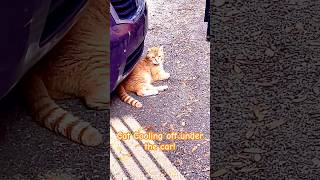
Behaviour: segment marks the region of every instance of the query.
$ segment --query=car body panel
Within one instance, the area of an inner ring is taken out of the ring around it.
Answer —
[[[7,94],[28,70],[59,42],[75,23],[87,3],[87,0],[82,0],[78,1],[74,0],[26,0],[24,1],[12,0],[2,4],[0,10],[0,21],[7,26],[0,28],[0,39],[1,43],[0,50],[0,99]],[[54,22],[56,23],[56,27],[50,27]],[[55,9],[54,7],[58,6],[62,9]],[[57,3],[65,3],[61,6]],[[50,32],[46,34],[44,38],[44,32]],[[48,20],[51,14],[51,21]]]
[[[114,91],[116,87],[132,70],[137,61],[140,57],[143,50],[144,42],[147,31],[148,24],[147,7],[145,1],[140,1],[144,4],[139,4],[136,13],[128,19],[120,19],[117,15],[111,4],[110,12],[111,16],[110,17],[110,66],[111,73],[110,78],[110,86],[111,91]]]

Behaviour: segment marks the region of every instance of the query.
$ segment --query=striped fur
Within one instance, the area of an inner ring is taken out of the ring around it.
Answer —
[[[26,99],[26,103],[34,119],[41,125],[49,129],[78,143],[89,146],[96,146],[102,143],[103,139],[101,133],[87,122],[80,119],[57,105],[53,99],[82,98],[84,99],[88,108],[99,110],[109,109],[109,69],[108,56],[109,52],[108,41],[108,33],[106,30],[109,26],[109,19],[107,15],[109,11],[109,3],[104,0],[90,0],[88,6],[83,15],[61,42],[32,69],[28,73],[23,81],[23,86]]]
[[[133,70],[123,82],[119,86],[117,89],[117,93],[120,98],[123,102],[127,103],[136,108],[141,108],[142,104],[137,100],[130,96],[127,92],[133,92],[140,96],[146,96],[155,95],[162,91],[166,90],[169,87],[165,86],[153,86],[152,83],[156,81],[165,80],[169,78],[170,74],[164,71],[163,65],[164,61],[164,56],[163,47],[161,46],[159,47],[153,47],[148,49],[146,56],[139,60],[139,61]]]
[[[28,78],[33,81],[28,87],[28,91],[26,91],[26,97],[29,110],[32,112],[32,115],[37,122],[41,125],[72,140],[79,143],[90,146],[94,146],[99,145],[102,141],[102,136],[100,132],[96,129],[91,126],[88,122],[82,121],[78,118],[74,116],[69,112],[66,111],[61,108],[53,101],[49,95],[45,86],[41,78],[39,78],[36,74],[30,73]]]
[[[127,103],[137,108],[142,108],[142,106],[141,102],[140,102],[132,97],[126,92],[125,88],[121,85],[119,85],[118,90],[118,95],[122,101]]]

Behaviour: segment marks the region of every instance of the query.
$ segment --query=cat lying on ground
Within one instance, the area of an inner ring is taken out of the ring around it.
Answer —
[[[100,110],[108,109],[110,100],[109,83],[109,61],[108,57],[109,49],[108,31],[109,25],[109,16],[106,15],[109,13],[109,2],[105,0],[89,0],[88,5],[80,19],[61,42],[33,68],[28,73],[22,83],[26,99],[26,103],[32,115],[33,119],[43,126],[72,140],[79,143],[90,146],[95,146],[101,144],[103,140],[102,135],[98,130],[90,125],[90,123],[83,121],[57,105],[53,99],[57,100],[71,98],[83,98],[86,104],[90,108]]]
[[[164,53],[162,45],[161,47],[157,47],[149,48],[147,52],[146,56],[139,60],[139,61],[133,70],[123,82],[119,86],[117,89],[117,93],[121,100],[135,107],[140,108],[142,107],[142,104],[137,100],[130,96],[129,96],[127,92],[133,92],[140,96],[146,96],[155,95],[162,91],[166,90],[169,86],[153,86],[152,83],[156,81],[165,80],[169,78],[170,74],[164,71],[163,62],[164,64]]]

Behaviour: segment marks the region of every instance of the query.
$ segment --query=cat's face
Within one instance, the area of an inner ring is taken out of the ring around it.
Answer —
[[[164,55],[163,46],[159,46],[161,47],[153,47],[148,49],[147,54],[146,56],[150,63],[152,63],[154,65],[160,65],[164,63]]]

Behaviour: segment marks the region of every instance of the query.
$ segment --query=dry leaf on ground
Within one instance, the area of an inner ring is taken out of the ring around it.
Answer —
[[[197,150],[199,146],[197,145],[193,147],[191,151],[193,153]]]
[[[274,51],[269,48],[267,48],[265,52],[266,55],[270,57],[274,56],[275,52],[274,54]]]
[[[253,111],[255,116],[259,122],[264,120],[265,115],[265,111],[264,110],[263,112],[261,107],[257,105],[258,106],[254,106],[253,109]]]
[[[233,66],[234,71],[238,74],[240,74],[242,71],[240,67],[236,65]]]
[[[245,163],[238,161],[236,162],[231,162],[230,165],[238,167],[242,167],[246,165]]]
[[[260,169],[258,168],[251,168],[245,167],[237,171],[240,172],[248,172],[257,171]]]
[[[224,175],[229,172],[228,171],[228,170],[224,168],[223,168],[221,169],[220,169],[216,171],[212,174],[212,177],[219,177]]]
[[[274,129],[286,123],[286,120],[276,120],[266,125],[266,127],[270,130]]]
[[[292,102],[296,103],[305,101],[307,98],[307,94],[302,94],[304,95],[297,95],[299,96],[293,99],[292,98]]]
[[[317,166],[318,168],[320,165],[320,160],[316,158],[313,158],[312,160],[313,164]]]
[[[250,128],[245,135],[246,139],[248,139],[252,138],[253,134],[254,135],[256,127],[252,127],[254,128]]]
[[[257,162],[261,160],[261,158],[262,158],[260,154],[255,154],[253,158],[255,162],[256,161]]]
[[[314,95],[319,95],[320,93],[319,87],[313,87],[313,92],[316,94]]]
[[[219,7],[225,4],[225,0],[214,0],[213,5],[217,7]]]

